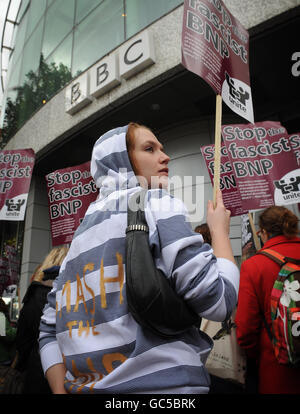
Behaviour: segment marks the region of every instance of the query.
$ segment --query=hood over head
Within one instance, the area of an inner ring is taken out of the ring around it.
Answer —
[[[139,186],[139,183],[132,168],[127,151],[126,140],[128,125],[110,130],[100,137],[96,142],[93,149],[91,163],[91,174],[97,186],[100,190],[100,197],[106,197],[112,192],[118,190],[123,190]]]

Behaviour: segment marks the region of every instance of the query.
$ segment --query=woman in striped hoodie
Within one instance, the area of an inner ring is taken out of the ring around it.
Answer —
[[[97,200],[90,205],[81,224],[75,234],[68,254],[61,267],[60,273],[48,298],[41,321],[39,342],[42,365],[53,393],[208,393],[210,381],[204,364],[212,346],[212,340],[194,327],[175,338],[165,339],[156,336],[136,323],[129,312],[126,299],[125,242],[125,230],[127,226],[127,199],[142,186],[148,188],[145,205],[145,214],[149,229],[149,241],[158,268],[162,270],[166,277],[171,279],[176,290],[201,317],[221,322],[229,316],[236,305],[239,281],[239,272],[234,260],[229,238],[230,213],[225,208],[219,191],[215,210],[210,200],[208,204],[207,222],[212,236],[212,246],[204,243],[202,236],[192,230],[184,204],[178,199],[171,197],[165,189],[168,183],[168,167],[169,157],[164,153],[162,145],[148,128],[130,122],[128,126],[113,129],[100,137],[94,146],[91,163],[91,173],[100,191]]]

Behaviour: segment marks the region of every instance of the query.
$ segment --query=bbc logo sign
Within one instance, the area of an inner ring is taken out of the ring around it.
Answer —
[[[99,61],[88,70],[77,78],[66,88],[65,105],[66,112],[72,115],[77,112],[97,98],[121,84],[122,79],[126,80],[135,75],[146,68],[155,63],[155,56],[152,36],[148,31],[144,31],[122,45],[116,50]]]

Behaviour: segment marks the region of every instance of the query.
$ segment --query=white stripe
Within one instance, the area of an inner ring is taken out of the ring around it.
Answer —
[[[109,138],[103,141],[96,144],[93,150],[90,171],[91,169],[91,175],[94,177],[97,171],[97,166],[96,162],[99,161],[108,155],[112,155],[114,153],[122,152],[127,150],[126,144],[125,133],[118,134],[120,135],[115,134]]]
[[[200,315],[201,317],[209,320],[218,322],[222,322],[226,319],[227,311],[226,304],[224,296],[222,296],[218,302],[212,307],[204,312],[203,311]]]
[[[227,313],[226,300],[225,302],[224,289],[225,289],[223,281],[222,280],[223,287],[223,291],[221,296],[219,300],[211,307],[205,311],[201,312],[200,316],[206,319],[219,322],[223,322],[225,320]]]
[[[55,341],[53,342],[47,343],[40,351],[40,353],[41,361],[44,373],[52,366],[63,362],[62,354],[59,347],[57,342]]]
[[[155,192],[159,191],[157,190],[150,190],[151,194],[151,196],[149,202],[147,203],[150,210],[153,211],[157,211],[165,213],[167,213],[171,210],[172,212],[176,214],[180,213],[186,215],[188,214],[187,211],[186,207],[183,202],[179,198],[175,198],[171,197],[169,193],[165,192],[164,193],[162,197],[156,197]]]
[[[168,245],[161,250],[161,256],[168,275],[171,274],[173,267],[179,251],[194,245],[194,243],[199,242],[199,237],[196,235],[192,235],[176,241]],[[198,274],[201,269],[212,259],[213,249],[204,252],[200,252],[197,256],[193,257],[188,261],[174,271],[175,275],[180,273],[180,269],[187,265],[190,261],[192,262],[191,269],[189,269],[189,273],[192,270],[194,275]],[[187,273],[184,269],[184,274],[188,274]],[[160,260],[156,263],[159,264]]]
[[[229,260],[225,258],[217,258],[217,266],[219,270],[219,274],[224,278],[231,282],[231,283],[234,287],[237,295],[238,297],[239,285],[240,277],[240,273],[238,268],[234,263]]]
[[[157,220],[161,220],[168,219],[177,215],[183,215],[187,218],[187,212],[181,200],[173,199],[169,196],[165,196],[160,199],[154,198],[150,198],[145,209],[145,214],[146,218],[149,228],[149,238],[153,235],[157,229],[156,224]],[[199,240],[199,237],[196,239]]]
[[[131,380],[138,379],[140,377],[155,373],[159,376],[159,371],[177,367],[181,365],[196,367],[200,367],[203,365],[198,354],[191,349],[188,345],[179,341],[171,344],[164,344],[153,348],[133,358],[129,358],[118,368],[113,371],[107,376],[103,378],[100,382],[96,383],[95,388],[101,389],[102,388],[111,387]]]
[[[44,309],[43,314],[41,318],[41,322],[42,321],[49,325],[54,324],[55,326],[56,322],[56,310],[50,306],[46,309]]]
[[[65,356],[97,351],[122,346],[135,341],[136,337],[137,324],[136,323],[130,314],[128,314],[109,322],[100,324],[94,326],[94,331],[99,333],[99,335],[93,335],[91,331],[87,341],[85,332],[79,337],[77,328],[72,328],[72,337],[70,337],[69,330],[57,334],[57,339]]]
[[[86,216],[92,214],[97,211],[101,211],[109,201],[114,201],[118,200],[119,196],[119,193],[115,191],[116,192],[112,192],[105,200],[101,199],[99,199],[90,204],[85,214]]]
[[[121,199],[123,197],[127,197],[127,194],[130,195],[140,190],[139,186],[134,188],[131,188],[127,190],[114,191],[106,198],[105,199],[101,199],[101,198],[94,202],[90,204],[85,214],[87,216],[92,214],[97,211],[105,210],[105,206],[109,203],[113,202],[113,201]],[[127,209],[126,212],[127,214]]]
[[[203,296],[203,293],[208,290],[213,283],[218,279],[221,281],[223,279],[219,279],[218,269],[216,267],[215,263],[212,263],[207,273],[201,282],[198,283],[198,285],[188,291],[184,296],[186,300],[195,299],[199,298],[200,301],[204,303],[205,299]]]
[[[123,133],[113,135],[109,138],[108,138],[97,144],[96,145],[93,152],[93,158],[97,160],[102,159],[104,155],[111,155],[111,154],[120,152],[127,151],[125,136],[125,132],[121,132]]]
[[[117,171],[110,169],[106,172],[105,176],[100,176],[96,178],[96,184],[99,189],[100,187],[100,197],[101,199],[102,189],[105,189],[105,198],[106,196],[106,190],[110,193],[119,189],[127,189],[127,187],[136,187],[137,181],[135,174],[131,171],[126,168],[121,168]]]
[[[67,262],[72,260],[80,254],[88,251],[114,238],[119,238],[123,236],[125,237],[125,231],[127,224],[127,213],[122,213],[117,215],[113,215],[108,219],[104,220],[100,223],[90,228],[83,233],[77,236],[72,242],[67,258],[68,260],[64,262],[61,271],[64,270]]]

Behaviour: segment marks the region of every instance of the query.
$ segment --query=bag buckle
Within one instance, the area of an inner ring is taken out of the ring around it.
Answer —
[[[140,224],[132,224],[134,225],[129,225],[126,229],[126,233],[130,232],[131,231],[143,231],[148,233],[149,231],[149,230],[148,226]]]

